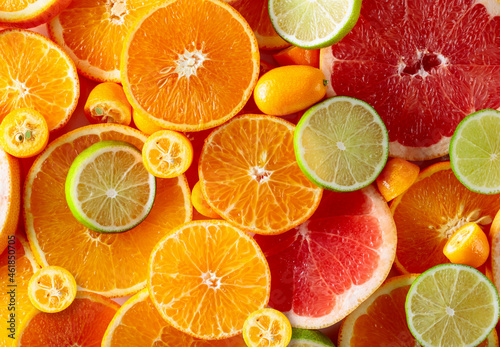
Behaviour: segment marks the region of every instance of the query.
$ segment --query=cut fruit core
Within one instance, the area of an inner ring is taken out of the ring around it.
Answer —
[[[425,77],[429,75],[432,69],[445,65],[447,60],[443,55],[434,53],[417,51],[416,60],[407,62],[401,62],[399,66],[402,71],[402,73],[414,76],[418,75],[422,77]]]

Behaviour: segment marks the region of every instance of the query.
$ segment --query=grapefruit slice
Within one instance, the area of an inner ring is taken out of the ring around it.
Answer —
[[[363,1],[360,18],[352,31],[340,42],[321,51],[321,68],[329,81],[327,96],[342,95],[358,98],[372,105],[382,118],[388,129],[390,141],[390,155],[411,160],[426,160],[447,154],[451,137],[456,127],[465,116],[480,109],[489,108],[496,109],[500,107],[500,46],[496,40],[500,34],[500,4],[494,0],[469,1],[455,0],[422,0],[393,2],[388,6],[386,0]]]
[[[319,207],[310,220],[283,234],[275,236],[254,236],[267,258],[271,271],[271,293],[269,306],[285,313],[294,327],[310,329],[317,329],[329,326],[344,318],[381,285],[391,268],[396,249],[396,229],[389,209],[384,199],[372,185],[354,192],[344,193],[325,191]]]

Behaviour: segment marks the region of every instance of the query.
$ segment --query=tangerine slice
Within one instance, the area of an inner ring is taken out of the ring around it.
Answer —
[[[227,121],[239,112],[250,97],[257,80],[259,72],[259,51],[255,37],[247,22],[235,9],[223,2],[216,0],[199,1],[185,0],[174,0],[166,2],[146,15],[134,25],[125,41],[121,61],[122,82],[126,94],[134,109],[149,113],[153,121],[162,127],[182,131],[197,131],[214,127]]]
[[[27,0],[15,1],[3,0],[0,4],[0,27],[8,27],[29,28],[38,26],[48,21],[57,15],[61,11],[70,4],[71,0]]]
[[[21,184],[19,159],[13,157],[0,148],[0,187],[3,187],[0,191],[0,252],[3,252],[7,245],[9,236],[14,234],[18,224],[21,202],[20,196]]]
[[[271,279],[268,264],[256,242],[244,232],[237,229],[225,221],[211,220],[213,221],[195,221],[182,225],[161,240],[152,252],[150,257],[148,287],[153,302],[162,317],[175,328],[185,333],[201,339],[211,340],[228,338],[241,333],[244,322],[250,313],[262,308],[268,303]]]
[[[322,189],[314,185],[301,171],[296,161],[293,146],[294,125],[277,117],[261,115],[243,115],[216,129],[206,139],[199,162],[199,174],[203,194],[211,208],[223,218],[242,229],[260,234],[279,234],[291,229],[308,219],[318,207],[322,193]]]
[[[28,285],[28,295],[32,304],[39,310],[44,312],[51,313],[59,312],[64,310],[72,303],[76,296],[77,292],[77,286],[74,277],[66,269],[56,266],[48,266],[41,269],[32,276]]]
[[[127,296],[145,287],[147,276],[147,264],[150,252],[158,241],[173,228],[192,219],[192,207],[190,201],[190,191],[184,175],[173,179],[157,179],[157,187],[155,201],[147,218],[137,226],[127,232],[119,234],[101,234],[90,230],[78,222],[72,214],[65,200],[65,180],[71,165],[78,154],[96,142],[110,140],[128,142],[141,150],[146,138],[142,133],[129,127],[116,124],[98,124],[80,128],[64,135],[53,141],[47,148],[34,162],[26,178],[23,211],[29,241],[38,262],[44,266],[55,265],[65,268],[75,276],[78,286],[84,290],[96,292],[109,297]]]

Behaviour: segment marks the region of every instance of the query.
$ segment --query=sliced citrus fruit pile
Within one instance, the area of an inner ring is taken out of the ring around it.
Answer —
[[[292,333],[291,340],[288,346],[291,347],[334,347],[333,342],[329,338],[319,331],[313,330],[309,330],[297,328],[292,328]]]
[[[397,158],[392,158],[387,162],[382,171],[376,180],[377,187],[386,200],[386,201],[390,201],[405,192],[416,180],[421,169],[416,165],[403,159]]]
[[[321,198],[322,190],[311,183],[298,167],[293,151],[293,134],[295,127],[290,123],[276,117],[257,115],[245,115],[237,118],[213,131],[205,141],[199,164],[199,174],[203,193],[209,205],[223,218],[244,230],[264,234],[275,234],[287,231],[308,219],[317,207]]]
[[[299,166],[306,176],[317,185],[324,188],[337,191],[352,191],[365,187],[374,181],[382,170],[387,160],[389,149],[387,131],[382,121],[373,108],[364,102],[353,98],[345,97],[334,97],[314,106],[304,114],[297,125],[297,129],[294,136],[294,144],[295,152]]]
[[[246,345],[250,347],[259,347],[263,346],[276,347],[284,347],[288,346],[292,335],[292,328],[286,316],[279,311],[269,308],[264,308],[251,313],[245,321],[243,328],[243,335]]]
[[[406,299],[405,307],[408,326],[413,335],[419,343],[425,346],[475,346],[487,338],[499,320],[499,296],[496,288],[481,272],[469,266],[456,264],[442,264],[429,269],[417,278],[411,286]]]
[[[46,313],[35,310],[28,314],[19,328],[18,335],[15,342],[15,346],[80,346],[85,347],[100,346],[103,337],[107,327],[116,313],[120,306],[113,301],[100,295],[88,292],[78,292],[75,299],[71,305],[63,311],[55,313]]]
[[[73,61],[56,45],[48,39],[34,32],[23,30],[11,29],[0,32],[0,71],[0,121],[13,110],[19,108],[32,108],[39,112],[45,117],[50,131],[60,128],[66,124],[76,107],[80,93],[78,76]]]
[[[131,295],[146,286],[148,255],[159,240],[173,228],[190,220],[192,215],[189,186],[184,176],[172,179],[157,179],[157,188],[155,202],[147,218],[139,225],[125,233],[117,234],[102,234],[89,230],[75,219],[65,200],[65,180],[73,160],[84,150],[96,142],[109,140],[129,142],[140,150],[147,137],[138,131],[126,126],[114,124],[100,124],[80,128],[54,140],[34,162],[26,178],[23,209],[27,234],[37,261],[45,266],[56,265],[66,269],[75,276],[78,286],[82,289],[96,292],[111,297]]]
[[[240,111],[250,97],[259,73],[259,53],[256,39],[249,25],[239,13],[227,4],[216,0],[202,1],[176,0],[167,2],[155,9],[136,23],[125,41],[121,62],[121,75],[125,92],[134,109],[149,113],[156,124],[165,128],[183,131],[197,131],[217,126],[230,119]],[[158,50],[163,52],[160,60],[158,56]],[[165,18],[176,18],[165,22]]]
[[[61,11],[70,4],[71,0],[39,0],[15,1],[3,0],[0,4],[0,27],[11,27],[26,28],[35,27],[48,21],[57,15]]]
[[[417,180],[408,190],[393,201],[391,206],[398,233],[398,241],[395,265],[401,273],[421,273],[436,265],[449,262],[443,253],[444,246],[449,238],[461,227],[470,222],[478,223],[488,234],[490,225],[500,206],[500,194],[494,195],[484,195],[472,192],[462,185],[455,176],[451,168],[450,162],[443,162],[432,165],[421,172]]]
[[[255,241],[245,233],[226,222],[213,220],[214,221],[196,221],[182,225],[173,231],[159,242],[152,252],[149,265],[148,287],[153,303],[163,318],[176,329],[198,338],[210,340],[228,338],[241,332],[245,320],[249,314],[264,307],[268,303],[271,280],[269,268],[262,252]]]
[[[487,236],[476,223],[468,223],[457,230],[448,240],[444,247],[443,252],[446,257],[453,263],[468,265],[477,268],[485,263],[490,253],[490,249]]]
[[[272,283],[269,306],[282,312],[288,317],[293,327],[317,329],[329,326],[341,320],[373,293],[384,281],[392,266],[396,249],[396,229],[389,209],[385,201],[372,185],[356,192],[344,193],[325,191],[319,208],[309,220],[290,231],[281,235],[269,236],[256,235],[255,238],[262,249],[271,269]]]
[[[112,82],[106,82],[97,85],[90,93],[84,107],[85,115],[91,124],[100,123],[115,123],[129,125],[131,121],[132,113],[132,109],[121,86]]]
[[[165,321],[154,306],[149,296],[147,289],[144,289],[128,300],[118,311],[109,325],[103,338],[102,347],[120,347],[124,346],[133,347],[139,347],[160,345],[171,346],[196,347],[208,346],[215,347],[244,347],[246,346],[241,335],[221,340],[207,341],[197,339],[174,328]]]
[[[8,237],[15,233],[18,223],[21,204],[20,192],[21,188],[20,166],[18,159],[13,157],[0,148],[0,185],[2,188],[0,191],[0,253],[7,247]]]
[[[53,313],[62,311],[68,307],[75,299],[77,292],[77,286],[74,278],[66,269],[56,266],[48,266],[41,269],[32,276],[28,285],[28,295],[33,306],[42,312]]]

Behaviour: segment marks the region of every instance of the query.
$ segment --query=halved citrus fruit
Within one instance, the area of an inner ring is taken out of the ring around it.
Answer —
[[[19,327],[25,316],[33,310],[36,310],[29,300],[28,291],[28,283],[33,274],[41,268],[36,262],[31,251],[27,240],[19,232],[16,235],[4,236],[9,246],[0,254],[0,316],[3,317],[0,321],[0,347],[8,347],[12,346],[12,342],[19,332]],[[10,309],[8,308],[13,306],[16,310]],[[14,313],[13,318],[10,313]]]
[[[372,185],[354,192],[344,193],[325,191],[320,206],[309,220],[290,231],[276,236],[267,236],[255,235],[255,239],[261,247],[269,263],[272,279],[271,293],[269,306],[283,312],[289,319],[293,327],[309,329],[317,329],[327,327],[341,320],[357,307],[381,285],[391,269],[396,249],[396,228],[389,209],[384,199]]]
[[[243,328],[243,335],[245,342],[248,347],[261,347],[265,346],[272,347],[284,347],[288,346],[292,335],[292,328],[286,316],[279,311],[269,308],[264,308],[251,313],[245,321]]]
[[[383,197],[389,202],[406,191],[416,180],[420,171],[419,166],[400,158],[393,158],[388,161],[380,174],[376,179],[376,183],[379,190]]]
[[[71,165],[77,155],[94,143],[108,140],[125,141],[141,149],[147,137],[136,130],[126,126],[115,124],[98,124],[80,128],[64,135],[53,141],[34,162],[26,178],[23,210],[27,235],[36,258],[40,264],[61,266],[71,272],[75,277],[79,288],[111,297],[130,295],[145,287],[147,276],[147,265],[149,254],[157,242],[173,228],[191,220],[192,212],[189,187],[184,176],[173,179],[157,179],[157,189],[155,202],[147,218],[139,225],[125,233],[115,234],[102,234],[90,230],[78,222],[72,214],[65,200],[65,180]]]
[[[499,209],[491,225],[489,234],[490,244],[490,258],[492,260],[485,265],[491,264],[491,279],[498,289],[500,286],[500,209]]]
[[[401,1],[388,6],[384,1],[366,1],[362,3],[361,14],[356,26],[338,43],[321,51],[320,64],[329,81],[327,96],[342,95],[358,98],[373,106],[387,126],[390,140],[390,155],[411,160],[424,160],[439,157],[449,152],[450,140],[456,127],[463,118],[471,113],[485,108],[498,109],[500,105],[500,95],[497,91],[500,86],[500,47],[495,40],[500,34],[498,1],[472,1],[416,0],[411,2]],[[422,21],[431,24],[422,26]]]
[[[285,232],[305,221],[311,216],[319,204],[321,198],[322,190],[307,179],[297,164],[293,148],[294,125],[277,117],[261,115],[242,115],[216,129],[206,138],[199,162],[199,175],[203,194],[214,211],[222,217],[243,230],[263,234],[276,234]]]
[[[391,207],[398,232],[398,243],[395,264],[400,273],[421,273],[436,265],[450,262],[443,253],[444,246],[449,238],[461,227],[470,222],[474,222],[482,226],[487,234],[489,231],[490,225],[500,206],[500,194],[494,195],[484,195],[472,192],[460,183],[451,169],[450,161],[434,164],[422,171],[414,184],[403,194],[398,197],[391,203]]]
[[[40,0],[14,1],[4,0],[0,2],[0,27],[9,27],[26,28],[35,27],[48,21],[57,15],[61,11],[70,4],[71,0]]]
[[[134,25],[125,41],[121,61],[121,77],[126,95],[134,109],[149,113],[154,121],[161,127],[182,131],[198,131],[222,124],[238,113],[250,97],[259,73],[259,51],[255,37],[247,22],[235,9],[223,2],[216,0],[199,1],[185,0],[173,0],[164,3],[143,17]]]
[[[91,124],[102,123],[116,123],[126,125],[130,124],[132,117],[132,108],[126,97],[122,87],[119,84],[111,82],[104,82],[106,83],[101,83],[94,87],[90,93],[84,107],[85,115]]]
[[[268,303],[271,280],[268,264],[256,242],[244,232],[224,221],[212,220],[210,221],[195,221],[182,225],[163,238],[152,251],[149,264],[148,288],[152,301],[162,317],[175,328],[195,337],[210,340],[224,339],[237,335],[242,331],[245,319],[253,312],[264,307]]]
[[[26,316],[21,325],[14,345],[19,347],[24,346],[28,347],[37,346],[76,346],[87,347],[100,346],[105,332],[108,325],[120,307],[117,303],[107,298],[97,294],[88,292],[78,292],[75,299],[71,305],[63,311],[55,313],[47,313],[35,310]]]
[[[155,346],[157,345],[187,347],[246,347],[242,336],[238,335],[227,339],[211,341],[199,340],[176,329],[167,323],[161,316],[151,300],[147,289],[143,289],[122,305],[109,325],[103,338],[102,347],[123,347],[121,346],[134,347]]]
[[[39,112],[45,117],[50,131],[60,128],[66,124],[76,107],[80,92],[78,75],[73,61],[53,42],[41,35],[31,31],[14,29],[0,31],[0,85],[0,121],[13,110],[19,108],[32,108]]]
[[[21,187],[20,167],[19,160],[13,157],[0,148],[0,185],[2,188],[0,191],[0,252],[3,252],[7,245],[9,236],[13,235],[15,233],[18,223],[21,205],[20,193]]]
[[[443,252],[444,254],[452,263],[468,265],[477,268],[483,265],[487,260],[490,253],[490,248],[486,234],[482,230],[476,223],[468,223],[459,228],[448,240],[444,247]]]

